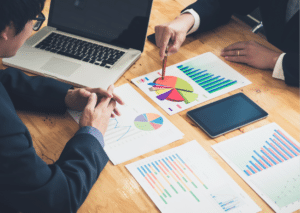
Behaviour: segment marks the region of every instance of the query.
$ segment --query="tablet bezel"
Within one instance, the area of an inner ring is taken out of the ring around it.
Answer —
[[[255,103],[243,93],[238,93],[236,94],[231,96],[220,100],[201,107],[195,109],[187,112],[188,117],[192,119],[200,128],[208,134],[211,138],[215,138],[219,136],[232,131],[249,124],[265,118],[268,116],[268,113]],[[246,121],[237,123],[235,126],[229,128],[229,127],[224,128],[222,131],[216,132],[208,128],[201,120],[201,119],[196,116],[197,112],[220,103],[225,102],[231,99],[237,97],[241,97],[243,101],[245,101],[258,111],[261,114],[258,116],[252,117]]]

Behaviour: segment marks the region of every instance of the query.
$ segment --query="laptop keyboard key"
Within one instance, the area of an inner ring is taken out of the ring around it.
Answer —
[[[83,60],[84,62],[88,62],[93,64],[102,66],[103,67],[110,68],[125,52],[107,47],[92,43],[91,43],[74,38],[55,33],[52,33],[37,45],[34,47],[41,49],[69,57],[79,60]]]
[[[75,59],[82,60],[82,57],[76,56],[73,55],[62,51],[58,51],[57,53],[64,56],[70,57]]]

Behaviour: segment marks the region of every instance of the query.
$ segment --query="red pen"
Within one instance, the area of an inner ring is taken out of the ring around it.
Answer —
[[[166,69],[167,58],[168,50],[168,46],[167,46],[165,55],[163,60],[162,69],[162,80],[164,80],[165,73]]]

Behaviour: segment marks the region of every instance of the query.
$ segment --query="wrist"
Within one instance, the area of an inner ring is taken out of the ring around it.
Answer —
[[[180,15],[175,18],[174,22],[180,26],[181,30],[182,30],[187,34],[189,31],[194,25],[195,21],[194,16],[190,13],[184,13]]]
[[[271,62],[270,69],[274,70],[272,69],[274,69],[277,62],[281,54],[282,53],[275,53],[273,57],[272,58],[272,64]]]

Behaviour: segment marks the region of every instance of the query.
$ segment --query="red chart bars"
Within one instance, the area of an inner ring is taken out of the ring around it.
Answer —
[[[200,202],[199,198],[194,194],[193,189],[198,189],[198,183],[193,180],[192,176],[196,178],[205,189],[209,189],[199,178],[187,164],[182,159],[178,154],[174,154],[168,156],[141,166],[136,168],[145,179],[151,187],[155,191],[165,204],[168,204],[168,199],[172,199],[172,194],[186,193],[189,192],[196,202]]]
[[[245,166],[248,168],[243,171],[249,176],[257,173],[284,162],[297,156],[300,155],[300,147],[287,137],[279,130],[275,130],[271,138],[269,138],[269,141],[265,141],[266,144],[258,151],[254,150],[253,149],[254,155],[252,155],[252,160],[250,160],[248,165]]]

